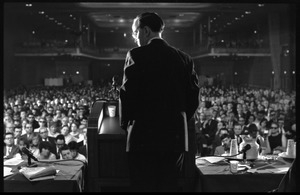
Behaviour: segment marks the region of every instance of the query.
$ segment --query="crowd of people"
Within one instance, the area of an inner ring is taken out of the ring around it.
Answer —
[[[3,105],[4,109],[4,158],[11,158],[17,156],[28,158],[22,151],[23,146],[27,148],[40,160],[76,159],[86,161],[86,134],[89,114],[93,104],[98,99],[105,99],[110,100],[118,98],[118,85],[113,78],[113,82],[102,86],[76,85],[61,87],[51,87],[19,88],[5,93]],[[236,138],[239,145],[243,140],[243,135],[252,136],[259,145],[261,154],[272,154],[285,151],[288,139],[296,140],[296,125],[295,104],[296,96],[295,91],[289,94],[281,90],[275,91],[266,89],[236,88],[232,87],[226,88],[214,86],[201,86],[199,97],[199,106],[194,115],[195,122],[197,151],[195,155],[202,156],[221,155],[229,152],[230,140]]]
[[[26,147],[38,160],[52,160],[75,159],[81,160],[87,163],[86,152],[88,116],[91,108],[96,99],[105,99],[110,100],[118,98],[117,84],[114,77],[112,82],[102,86],[78,85],[75,84],[62,87],[51,87],[47,86],[30,88],[20,87],[5,92],[3,105],[4,111],[3,119],[4,137],[4,158],[7,159],[15,157],[28,158],[21,148]]]
[[[296,109],[295,104],[296,96],[296,92],[288,93],[280,90],[275,91],[267,89],[253,89],[242,87],[238,88],[230,87],[226,89],[214,86],[208,86],[200,88],[200,100],[199,106],[195,114],[195,126],[196,130],[197,156],[225,155],[229,153],[230,147],[231,139],[237,139],[238,146],[249,137],[256,141],[259,146],[259,152],[261,155],[268,154],[278,154],[285,151],[287,146],[287,140],[292,139],[296,141]]]

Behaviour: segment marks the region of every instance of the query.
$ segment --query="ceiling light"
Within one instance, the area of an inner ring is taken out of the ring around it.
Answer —
[[[41,14],[44,14],[44,11],[40,11],[37,13]]]
[[[26,7],[32,7],[32,4],[25,4]]]
[[[249,11],[245,11],[245,14],[251,14],[251,12]]]
[[[263,7],[265,5],[263,4],[258,4],[258,7]]]

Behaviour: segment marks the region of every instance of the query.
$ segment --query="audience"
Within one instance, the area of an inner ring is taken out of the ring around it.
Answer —
[[[237,87],[230,86],[226,88],[220,85],[205,85],[200,88],[199,101],[199,106],[194,115],[196,133],[197,155],[202,156],[206,156],[213,155],[217,147],[222,145],[220,138],[226,131],[233,138],[235,124],[238,124],[242,132],[247,128],[254,125],[258,128],[257,142],[260,144],[266,143],[266,148],[265,152],[270,154],[275,152],[285,151],[287,138],[296,140],[296,128],[295,109],[296,95],[295,91],[288,93],[281,90],[261,89],[257,89],[243,86]],[[31,141],[34,130],[40,126],[48,128],[48,138],[55,138],[55,150],[52,152],[57,155],[57,159],[61,159],[59,148],[72,141],[76,141],[76,136],[79,142],[83,141],[82,145],[79,150],[86,154],[86,136],[82,131],[86,132],[90,108],[97,99],[104,99],[111,100],[117,98],[111,95],[112,83],[108,82],[107,84],[87,85],[80,85],[74,84],[61,87],[53,87],[45,86],[33,87],[29,89],[24,88],[10,89],[5,94],[3,104],[4,112],[3,119],[5,132],[12,132],[14,137],[16,137],[15,143],[26,143]],[[20,130],[18,124],[22,125],[22,132],[20,137]],[[61,132],[65,125],[72,129],[65,129]],[[221,133],[220,128],[228,128]],[[279,134],[280,140],[276,138],[275,134]],[[44,131],[39,131],[41,137]],[[270,126],[278,128],[272,130]],[[222,127],[219,121],[223,123]],[[281,149],[277,150],[276,147]]]

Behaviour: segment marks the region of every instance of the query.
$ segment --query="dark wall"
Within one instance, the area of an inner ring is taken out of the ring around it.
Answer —
[[[107,81],[111,81],[112,77],[118,74],[119,78],[122,78],[125,59],[123,60],[112,60],[96,61],[92,61],[90,65],[90,75],[91,81],[92,79],[94,83],[99,83]]]
[[[266,87],[270,87],[271,85],[272,67],[270,57],[246,57],[240,58],[242,57],[237,58],[225,57],[205,57],[207,58],[195,59],[194,61],[195,65],[195,69],[198,75],[202,75],[215,77],[218,75],[221,77],[225,86],[232,85],[245,85]]]

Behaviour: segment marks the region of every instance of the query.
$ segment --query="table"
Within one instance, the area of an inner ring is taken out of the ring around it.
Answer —
[[[56,170],[59,170],[56,175],[54,179],[43,180],[39,181],[30,181],[21,173],[19,171],[20,166],[26,165],[28,161],[25,161],[20,164],[16,166],[8,166],[12,168],[13,175],[8,176],[4,178],[4,192],[82,192],[84,189],[84,182],[85,172],[86,168],[84,163],[78,160],[61,160],[57,161],[50,162],[45,163],[37,162],[38,166],[46,166],[50,164],[54,166]]]
[[[236,174],[232,174],[230,171],[229,164],[223,161],[216,163],[200,163],[196,158],[196,164],[199,170],[199,176],[198,181],[196,187],[196,191],[207,192],[268,192],[278,188],[279,184],[286,173],[286,171],[275,173],[270,170],[283,169],[288,170],[292,163],[292,161],[288,161],[283,159],[280,157],[271,164],[265,160],[255,160],[253,163],[254,167],[252,168],[257,168],[261,167],[260,172],[264,173],[258,173],[253,171],[253,173],[249,172],[252,169],[240,171]]]

